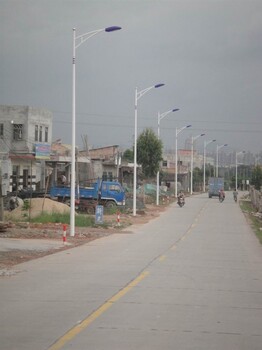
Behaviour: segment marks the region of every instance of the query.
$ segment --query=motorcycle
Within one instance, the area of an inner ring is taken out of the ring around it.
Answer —
[[[222,203],[224,201],[225,197],[221,194],[220,196],[219,194],[219,202]]]
[[[178,198],[177,202],[180,207],[183,207],[185,204],[185,198],[183,197],[178,197]]]

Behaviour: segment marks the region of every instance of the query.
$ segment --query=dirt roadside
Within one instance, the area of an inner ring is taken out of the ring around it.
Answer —
[[[117,215],[104,215],[104,223],[106,223],[106,227],[99,226],[95,227],[76,227],[75,233],[75,237],[70,237],[68,227],[67,229],[66,242],[63,242],[63,229],[62,224],[33,224],[23,223],[9,224],[5,232],[0,232],[0,245],[1,243],[1,238],[11,238],[27,240],[32,239],[57,241],[61,242],[61,246],[47,249],[40,249],[34,250],[30,249],[26,249],[26,244],[24,249],[10,249],[6,251],[0,250],[0,276],[9,276],[12,274],[10,269],[14,266],[23,262],[55,253],[59,251],[69,249],[89,242],[99,238],[117,233],[131,233],[133,225],[141,225],[159,216],[161,212],[165,211],[168,205],[163,205],[159,206],[153,205],[147,205],[146,209],[137,212],[137,216],[134,217],[132,214],[121,214],[119,220]]]

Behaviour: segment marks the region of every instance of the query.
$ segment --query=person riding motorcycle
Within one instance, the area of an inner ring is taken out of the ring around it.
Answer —
[[[223,188],[219,190],[219,200],[223,201],[225,198],[225,193]]]
[[[178,203],[183,203],[184,205],[185,201],[185,197],[183,191],[181,190],[178,195]]]
[[[233,197],[235,201],[236,202],[237,202],[238,192],[236,188],[233,192]]]

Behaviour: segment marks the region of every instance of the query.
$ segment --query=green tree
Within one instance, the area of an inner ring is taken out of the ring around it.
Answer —
[[[202,186],[203,182],[203,172],[200,168],[196,167],[195,167],[193,171],[193,190],[198,191],[199,191]]]
[[[123,154],[123,159],[129,162],[133,162],[134,160],[134,154],[133,150],[129,149],[127,149]]]
[[[162,159],[162,152],[163,148],[162,141],[158,139],[153,130],[148,128],[147,127],[139,136],[137,140],[137,162],[142,165],[142,171],[145,177],[153,178],[157,173],[159,169],[159,163]]]
[[[255,186],[255,189],[260,190],[260,189],[262,185],[262,170],[261,166],[256,166],[253,171],[252,174],[251,180],[251,184]]]

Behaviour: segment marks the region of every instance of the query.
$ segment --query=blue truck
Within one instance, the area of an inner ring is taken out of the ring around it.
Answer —
[[[218,177],[210,177],[208,183],[208,194],[209,198],[212,198],[212,196],[219,196],[219,191],[222,189],[224,189],[224,178]]]
[[[75,189],[76,201],[76,209],[82,212],[94,213],[96,205],[102,205],[108,208],[116,207],[125,205],[125,192],[123,188],[119,182],[115,181],[108,181],[98,180],[87,187],[80,186]],[[70,186],[52,186],[50,190],[50,197],[64,203],[70,205],[71,190]]]

